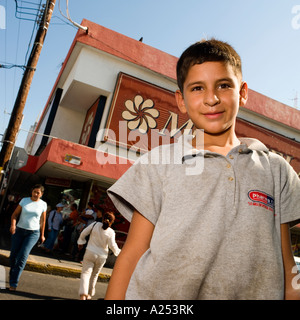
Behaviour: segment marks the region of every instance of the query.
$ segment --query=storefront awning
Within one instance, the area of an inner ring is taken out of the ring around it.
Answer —
[[[128,160],[125,164],[123,158],[121,162],[118,157],[108,154],[103,154],[103,152],[89,147],[63,140],[53,138],[39,156],[33,156],[29,155],[27,164],[19,170],[44,177],[52,177],[77,180],[82,181],[86,181],[91,179],[96,180],[105,180],[108,182],[112,182],[121,177],[132,164]],[[105,157],[107,163],[99,163],[99,152]]]

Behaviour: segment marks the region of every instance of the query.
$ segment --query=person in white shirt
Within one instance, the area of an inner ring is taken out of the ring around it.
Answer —
[[[81,233],[77,243],[80,251],[86,242],[86,237],[90,235],[84,257],[81,275],[79,292],[80,300],[92,299],[90,298],[95,295],[95,288],[99,274],[105,263],[108,255],[109,249],[111,249],[115,256],[119,256],[120,250],[115,240],[115,231],[111,227],[115,219],[113,212],[108,212],[104,214],[102,223],[97,221],[85,228]]]

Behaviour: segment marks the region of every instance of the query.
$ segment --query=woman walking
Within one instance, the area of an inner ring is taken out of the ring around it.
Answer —
[[[86,237],[90,235],[83,261],[79,292],[80,300],[90,300],[95,293],[95,288],[99,274],[106,261],[108,254],[110,248],[117,257],[120,252],[115,240],[115,231],[111,227],[115,219],[113,212],[108,212],[104,214],[102,223],[97,221],[93,224],[90,225],[83,230],[78,240],[78,246],[80,250],[86,242]],[[98,212],[98,218],[103,215]]]
[[[31,197],[27,197],[22,199],[12,215],[10,231],[12,235],[12,240],[10,258],[10,271],[9,276],[10,290],[15,292],[22,272],[26,264],[27,259],[34,245],[37,243],[38,239],[43,243],[45,239],[44,234],[47,205],[41,198],[44,192],[44,187],[39,184],[32,187]],[[18,217],[20,220],[16,224]]]

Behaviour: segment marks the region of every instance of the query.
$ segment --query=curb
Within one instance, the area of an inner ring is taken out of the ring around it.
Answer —
[[[61,276],[75,278],[80,278],[81,274],[81,270],[80,270],[73,268],[64,267],[51,265],[50,264],[34,262],[29,260],[28,259],[26,265],[24,269],[28,271],[30,271],[48,274]],[[0,265],[3,265],[9,267],[10,265],[9,258],[10,257],[4,254],[0,254]],[[98,277],[98,281],[103,282],[107,282],[111,279],[109,274],[100,273]]]

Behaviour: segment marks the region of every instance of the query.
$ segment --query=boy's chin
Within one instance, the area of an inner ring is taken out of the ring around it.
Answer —
[[[227,127],[229,128],[210,128],[206,130],[202,130],[204,131],[204,134],[212,136],[217,136],[215,137],[222,136],[224,134],[228,133],[232,128],[232,126]]]

